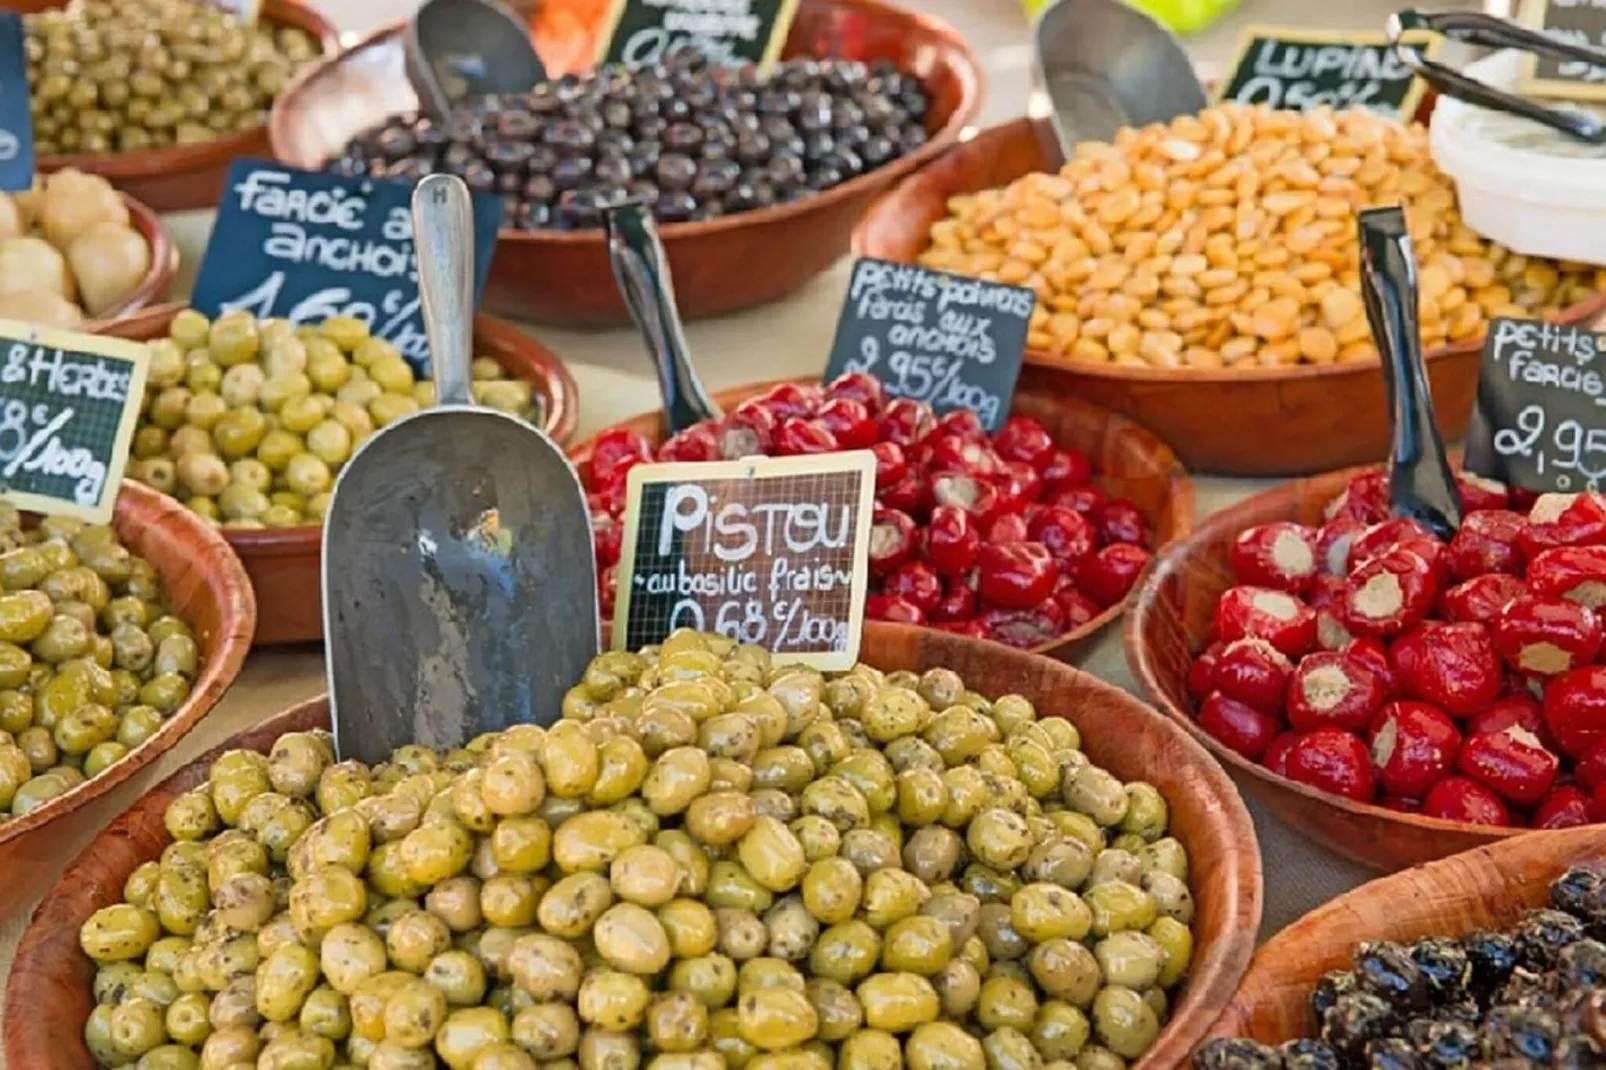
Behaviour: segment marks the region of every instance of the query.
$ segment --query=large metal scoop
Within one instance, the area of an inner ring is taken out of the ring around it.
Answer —
[[[598,651],[599,615],[590,519],[577,474],[553,441],[523,420],[474,405],[471,392],[472,213],[468,188],[454,175],[423,178],[413,196],[413,220],[421,299],[439,403],[387,426],[363,444],[339,476],[325,521],[323,541],[324,616],[331,709],[339,755],[375,763],[407,741],[451,749],[482,733],[525,722],[551,724],[560,716],[561,699]]]
[[[425,0],[409,23],[405,39],[405,66],[409,80],[420,100],[420,110],[434,118],[443,118],[457,103],[487,94],[524,94],[547,77],[545,68],[531,41],[529,27],[522,18],[496,0]]]

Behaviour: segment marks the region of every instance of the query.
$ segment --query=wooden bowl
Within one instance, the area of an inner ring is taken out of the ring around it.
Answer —
[[[1241,785],[1284,822],[1339,854],[1382,871],[1398,870],[1510,837],[1524,830],[1474,825],[1395,811],[1335,796],[1278,775],[1225,746],[1195,723],[1186,678],[1192,655],[1203,648],[1217,599],[1234,581],[1230,563],[1230,546],[1241,531],[1259,524],[1286,520],[1312,525],[1322,524],[1324,508],[1363,467],[1284,484],[1208,517],[1194,529],[1159,554],[1137,592],[1124,628],[1127,662],[1160,710],[1183,726],[1229,768]]]
[[[1596,825],[1558,831],[1530,833],[1439,860],[1418,868],[1373,881],[1343,895],[1292,923],[1259,949],[1240,988],[1210,1032],[1210,1037],[1245,1036],[1270,1045],[1315,1034],[1317,1026],[1307,1004],[1310,991],[1325,972],[1349,969],[1356,945],[1362,941],[1396,941],[1408,943],[1430,936],[1460,936],[1480,929],[1509,930],[1527,909],[1548,905],[1548,884],[1575,865],[1606,860],[1606,826]]]
[[[1195,956],[1187,982],[1172,1004],[1172,1019],[1134,1070],[1166,1070],[1179,1065],[1228,1001],[1250,957],[1263,906],[1261,863],[1252,823],[1240,797],[1219,766],[1181,732],[1131,696],[1073,668],[991,644],[913,628],[890,626],[867,636],[861,659],[884,670],[950,667],[983,694],[1020,693],[1032,699],[1042,713],[1067,718],[1079,726],[1087,756],[1124,780],[1141,779],[1153,783],[1169,800],[1172,832],[1186,847],[1192,867],[1190,884],[1197,903]],[[208,763],[225,749],[246,748],[266,752],[281,733],[328,725],[326,700],[320,698],[282,713],[185,767],[145,796],[97,838],[45,898],[22,939],[7,984],[7,1006],[35,1008],[32,1013],[5,1015],[4,1044],[8,1065],[19,1068],[93,1066],[80,1037],[91,1006],[92,963],[78,947],[79,926],[96,910],[120,900],[123,883],[136,866],[157,856],[170,839],[161,820],[168,801],[205,780]]]
[[[777,299],[822,272],[848,251],[851,228],[878,194],[952,145],[979,106],[983,76],[977,61],[958,33],[936,20],[874,0],[803,0],[786,45],[786,55],[838,56],[866,60],[889,59],[920,77],[932,99],[928,142],[916,152],[830,190],[794,203],[704,222],[663,225],[659,231],[670,262],[680,311],[688,319],[722,314]],[[315,169],[340,152],[351,138],[395,113],[415,111],[419,104],[405,76],[402,26],[391,26],[303,72],[279,98],[269,122],[274,156],[296,166]],[[602,230],[575,232],[501,232],[482,303],[496,314],[567,327],[609,327],[630,322],[611,272]],[[572,53],[572,40],[553,45]],[[548,44],[536,38],[545,55]]]
[[[121,195],[130,213],[130,223],[149,245],[151,266],[140,283],[124,300],[101,316],[87,321],[83,329],[91,332],[102,330],[115,320],[129,315],[164,299],[179,266],[180,253],[157,214],[141,202],[125,193]]]
[[[1387,453],[1389,426],[1383,379],[1377,363],[1228,370],[1157,369],[1076,362],[1030,350],[1021,381],[1081,398],[1138,421],[1168,441],[1190,471],[1256,477],[1311,474],[1382,459]],[[958,145],[880,199],[854,230],[853,254],[912,264],[926,248],[931,225],[946,216],[949,197],[1006,185],[1029,172],[1057,169],[1061,156],[1046,122],[1021,119],[990,129]],[[1470,421],[1479,370],[1482,339],[1437,349],[1425,355],[1438,421],[1447,439],[1461,439]],[[1606,295],[1597,295],[1552,317],[1560,322],[1580,323],[1606,312]]]
[[[29,900],[43,887],[43,877],[62,863],[52,825],[119,786],[168,751],[211,710],[238,675],[250,646],[256,622],[256,604],[244,568],[221,536],[173,499],[131,481],[123,481],[112,522],[121,540],[133,553],[150,561],[161,578],[164,603],[192,627],[203,658],[189,697],[147,741],[95,777],[25,815],[0,824],[0,918]]]
[[[257,645],[276,645],[320,640],[323,633],[321,593],[321,525],[313,524],[290,527],[224,531],[224,537],[241,559],[256,593],[258,608]],[[506,322],[483,314],[475,318],[475,354],[494,357],[512,376],[532,383],[537,393],[545,398],[547,418],[543,429],[561,446],[573,435],[578,418],[577,387],[563,361],[534,338]],[[141,341],[164,337],[174,315],[186,306],[178,302],[153,308],[105,327],[101,333]]]
[[[228,168],[237,157],[265,157],[270,151],[267,123],[200,144],[169,147],[126,153],[49,155],[38,158],[37,169],[42,173],[68,168],[99,174],[127,193],[161,212],[214,208],[220,200]],[[262,0],[260,18],[269,23],[303,30],[319,42],[324,55],[334,54],[339,48],[339,34],[333,25],[322,15],[299,0]],[[10,0],[6,7],[27,13],[66,6],[68,0]]]
[[[1011,413],[1033,417],[1046,425],[1059,445],[1075,448],[1092,458],[1097,483],[1117,497],[1126,498],[1138,506],[1154,530],[1157,548],[1185,535],[1192,527],[1194,511],[1193,486],[1188,475],[1166,444],[1133,422],[1069,396],[1053,396],[1038,390],[1016,389]],[[1115,605],[1065,636],[1033,648],[1032,652],[1071,662],[1105,626],[1118,618],[1125,605]],[[638,431],[656,445],[669,436],[660,411],[644,413],[616,425]],[[781,381],[771,381],[730,389],[715,395],[715,403],[726,413],[745,400],[763,394]],[[595,435],[570,451],[570,457],[587,480]],[[866,622],[871,631],[881,627],[883,622]]]

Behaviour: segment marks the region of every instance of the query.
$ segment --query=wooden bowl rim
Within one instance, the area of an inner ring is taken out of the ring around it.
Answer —
[[[1170,734],[1191,766],[1190,789],[1205,802],[1211,817],[1208,834],[1231,847],[1216,857],[1220,867],[1211,885],[1224,895],[1223,924],[1204,955],[1193,960],[1177,1005],[1193,1002],[1168,1020],[1144,1056],[1132,1065],[1139,1070],[1158,1070],[1157,1057],[1178,1058],[1205,1035],[1227,1005],[1252,958],[1264,906],[1264,868],[1253,821],[1235,784],[1198,744],[1137,697],[1080,669],[980,640],[954,635],[940,635],[939,642],[958,648],[973,647],[987,657],[1019,662],[1023,671],[1051,673],[1057,680],[1040,688],[1044,694],[1080,689],[1090,696],[1089,703],[1118,708],[1130,716],[1149,719],[1157,730]],[[328,694],[299,703],[242,731],[177,770],[151,788],[106,827],[65,870],[46,894],[23,932],[6,985],[7,1005],[15,1006],[13,987],[23,983],[49,934],[39,923],[46,908],[71,904],[72,914],[85,916],[99,886],[90,863],[97,841],[123,838],[153,794],[230,749],[240,747],[247,732],[281,734],[278,724],[293,723],[318,709],[323,724],[328,724]],[[34,1035],[35,1018],[12,1014],[4,1022],[4,1052],[11,1065],[33,1066],[48,1039]],[[886,635],[915,634],[923,629],[889,624]],[[25,972],[15,969],[17,963],[30,964]]]
[[[1125,599],[1105,609],[1079,627],[1048,641],[1027,649],[1027,653],[1047,656],[1069,648],[1096,634],[1127,610],[1164,546],[1170,546],[1187,537],[1195,522],[1194,490],[1190,474],[1167,444],[1150,430],[1133,420],[1087,401],[1076,399],[1077,405],[1102,412],[1111,424],[1123,424],[1148,441],[1154,456],[1166,468],[1169,505],[1174,515],[1173,534],[1169,540],[1152,548],[1153,557]],[[727,388],[716,393],[713,399],[721,410],[727,410],[742,400],[759,395],[776,386],[788,383],[818,385],[818,378],[793,377],[758,382]],[[596,441],[602,434],[657,414],[658,410],[646,410],[608,425],[570,448],[566,453],[577,464],[589,455]],[[866,620],[865,625],[873,629],[888,626],[889,622]],[[911,626],[939,633],[943,629]],[[993,644],[1010,649],[1006,644]]]
[[[240,157],[262,139],[270,123],[264,122],[219,138],[193,145],[171,146],[126,153],[75,153],[40,156],[35,167],[43,174],[70,168],[102,175],[113,182],[195,171]],[[308,67],[340,51],[340,34],[330,21],[302,0],[263,0],[261,19],[283,27],[302,29],[319,41],[321,58],[308,63]],[[293,79],[275,97],[275,102],[288,91]]]
[[[97,318],[86,320],[81,330],[93,333],[119,319],[130,315],[162,299],[176,274],[179,266],[180,253],[159,215],[147,205],[126,193],[118,191],[129,212],[132,226],[146,242],[150,252],[150,266],[138,285],[120,303]]]
[[[1252,366],[1241,370],[1224,369],[1168,368],[1077,361],[1054,356],[1046,351],[1027,349],[1025,362],[1033,367],[1095,379],[1116,381],[1203,384],[1276,383],[1286,381],[1380,374],[1378,361],[1323,364],[1298,364],[1279,367]],[[885,251],[875,247],[869,236],[873,222],[897,200],[899,193],[933,181],[934,168],[947,158],[963,154],[985,152],[989,144],[1018,136],[1022,128],[1035,129],[1039,120],[1025,115],[984,129],[945,148],[941,154],[918,171],[903,178],[876,199],[853,229],[850,246],[852,256],[886,258]],[[1579,325],[1606,314],[1606,291],[1597,291],[1592,297],[1543,316],[1546,321]],[[1486,337],[1482,335],[1475,339],[1451,343],[1424,353],[1424,359],[1430,363],[1481,352]]]
[[[1597,824],[1557,830],[1533,830],[1377,878],[1337,896],[1296,919],[1258,949],[1233,996],[1201,1041],[1235,1035],[1250,1007],[1249,999],[1262,994],[1259,990],[1271,984],[1272,963],[1294,960],[1309,955],[1308,935],[1314,930],[1323,935],[1336,928],[1354,932],[1357,913],[1352,905],[1361,900],[1385,900],[1400,895],[1417,895],[1456,884],[1445,877],[1478,869],[1505,873],[1522,872],[1524,860],[1537,856],[1567,860],[1567,866],[1583,863],[1595,856],[1606,857],[1606,825]],[[1463,886],[1448,902],[1467,899],[1475,889]],[[1351,944],[1356,945],[1379,934],[1358,933]],[[1444,933],[1451,937],[1464,934]]]
[[[107,794],[169,750],[213,709],[237,678],[250,648],[256,625],[256,602],[250,581],[237,555],[227,548],[219,534],[175,500],[126,478],[119,489],[119,504],[125,497],[186,530],[192,543],[209,543],[217,552],[213,558],[221,567],[221,575],[210,576],[206,588],[224,594],[214,648],[205,658],[188,697],[151,737],[102,772],[26,814],[0,824],[0,849]]]
[[[955,28],[938,18],[877,0],[820,0],[832,6],[859,9],[883,19],[906,21],[910,30],[946,42],[951,48],[949,70],[960,85],[960,97],[947,121],[916,150],[839,185],[799,200],[704,221],[660,224],[657,229],[662,242],[689,241],[739,229],[777,223],[825,209],[873,188],[894,185],[922,169],[953,146],[980,109],[986,74],[966,39]],[[328,54],[299,71],[276,98],[268,122],[270,148],[275,159],[290,161],[292,155],[283,149],[294,120],[292,114],[306,85],[348,58],[406,36],[408,24],[403,21],[372,31],[339,53]],[[497,244],[556,246],[605,246],[607,236],[602,228],[572,231],[500,229]],[[324,162],[296,160],[295,165],[314,169]]]
[[[572,438],[579,419],[578,386],[566,363],[537,339],[508,321],[480,312],[475,314],[474,333],[476,338],[494,339],[502,347],[522,349],[543,374],[543,391],[548,403],[548,418],[542,430],[563,450]],[[249,529],[222,529],[223,537],[230,546],[253,558],[295,557],[321,553],[322,524],[304,524],[277,528]],[[170,302],[152,307],[114,322],[124,330],[155,329],[189,306],[184,302]]]
[[[1492,843],[1534,830],[1511,826],[1488,826],[1407,813],[1334,795],[1275,773],[1237,753],[1203,730],[1187,710],[1180,708],[1160,683],[1160,673],[1144,635],[1148,619],[1158,612],[1162,588],[1189,561],[1199,547],[1216,536],[1248,528],[1245,516],[1270,498],[1284,494],[1293,483],[1284,483],[1212,514],[1158,552],[1138,584],[1122,631],[1127,665],[1161,713],[1177,723],[1222,762],[1268,788],[1297,796],[1351,815],[1431,832],[1451,833]],[[1363,464],[1298,481],[1325,490],[1333,488],[1329,501],[1354,477],[1377,466]]]

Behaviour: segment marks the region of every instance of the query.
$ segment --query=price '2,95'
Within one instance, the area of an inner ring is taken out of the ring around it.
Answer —
[[[964,358],[927,354],[916,354],[895,348],[882,364],[880,344],[875,336],[865,336],[860,341],[860,355],[848,361],[848,370],[871,374],[880,380],[890,395],[923,402],[940,412],[960,408],[975,412],[985,426],[996,427],[1002,402],[998,396],[982,387],[963,381],[965,362]]]
[[[1565,419],[1548,427],[1547,412],[1541,404],[1530,404],[1518,413],[1514,428],[1500,429],[1493,437],[1494,450],[1504,458],[1521,458],[1530,461],[1541,476],[1551,476],[1558,491],[1599,490],[1606,479],[1606,428],[1594,427],[1587,428],[1577,419]]]

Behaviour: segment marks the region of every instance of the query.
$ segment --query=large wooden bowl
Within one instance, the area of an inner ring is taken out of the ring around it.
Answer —
[[[1325,506],[1363,469],[1357,468],[1285,484],[1214,514],[1159,554],[1136,594],[1124,628],[1127,662],[1160,710],[1179,723],[1224,763],[1243,787],[1283,821],[1331,849],[1357,862],[1390,872],[1507,838],[1523,830],[1476,825],[1399,812],[1334,796],[1276,774],[1218,742],[1195,723],[1185,680],[1192,655],[1203,648],[1217,598],[1234,583],[1229,550],[1238,533],[1257,524],[1286,520],[1319,526]]]
[[[956,32],[936,20],[874,0],[804,0],[786,45],[786,54],[890,60],[919,77],[933,100],[928,121],[930,141],[916,152],[833,189],[794,203],[704,222],[665,225],[659,229],[674,277],[679,310],[689,319],[721,314],[777,299],[817,275],[847,252],[852,228],[876,196],[953,144],[980,104],[982,73],[974,56]],[[416,111],[419,104],[404,74],[403,25],[379,31],[338,56],[307,69],[278,99],[269,124],[275,157],[297,166],[316,169],[341,152],[350,139],[394,113]],[[501,232],[484,295],[484,307],[501,315],[568,327],[607,327],[630,322],[610,269],[602,230],[574,232]],[[572,40],[554,44],[571,54]],[[535,43],[547,55],[547,42]]]
[[[1093,460],[1095,481],[1114,496],[1130,500],[1142,511],[1154,531],[1156,548],[1184,536],[1192,527],[1194,512],[1193,482],[1166,443],[1133,422],[1073,397],[1056,397],[1034,388],[1019,388],[1013,397],[1011,413],[1033,417],[1047,426],[1057,443],[1086,453]],[[1126,607],[1116,604],[1065,636],[1033,648],[1031,652],[1071,662]],[[656,445],[669,436],[660,410],[639,415],[617,425],[640,432]],[[730,389],[715,396],[716,404],[726,413],[746,399],[763,394],[779,382],[772,381]],[[588,478],[594,436],[569,451],[583,478]],[[875,631],[882,622],[869,621],[866,627]]]
[[[866,637],[862,660],[886,670],[950,667],[983,694],[1020,693],[1032,699],[1041,713],[1068,718],[1080,729],[1086,754],[1122,779],[1151,781],[1170,802],[1171,831],[1186,847],[1192,868],[1190,884],[1197,903],[1195,953],[1188,980],[1172,1004],[1172,1019],[1134,1070],[1166,1070],[1179,1065],[1228,1001],[1251,955],[1263,905],[1261,863],[1252,823],[1232,783],[1206,753],[1175,727],[1127,694],[1073,668],[994,645],[917,629],[890,626]],[[161,816],[170,799],[204,781],[208,763],[225,749],[246,748],[266,752],[280,733],[328,725],[326,700],[317,699],[280,714],[187,766],[144,797],[94,841],[45,898],[22,939],[7,983],[4,1043],[8,1065],[18,1068],[88,1068],[93,1065],[80,1037],[91,1006],[92,965],[78,946],[79,927],[95,910],[119,900],[125,879],[139,863],[155,858],[169,841]]]
[[[150,249],[150,267],[138,286],[118,304],[97,318],[87,321],[83,329],[91,332],[101,330],[117,319],[134,313],[164,299],[179,266],[180,253],[158,216],[152,209],[125,192],[122,197],[130,213],[130,224],[143,237]]]
[[[323,632],[321,593],[321,525],[312,524],[290,527],[224,531],[224,537],[241,559],[255,589],[258,607],[257,645],[274,645],[321,640]],[[543,429],[561,446],[574,434],[578,416],[577,386],[566,365],[540,342],[506,322],[482,314],[475,317],[475,354],[494,357],[512,376],[530,382],[545,402],[547,418]],[[165,336],[170,322],[183,304],[166,304],[109,325],[102,333],[140,341]]]
[[[172,499],[131,481],[123,482],[112,521],[122,542],[135,554],[148,560],[160,575],[164,604],[192,627],[203,658],[189,697],[147,741],[97,776],[25,815],[0,824],[0,917],[28,901],[62,862],[52,825],[114,789],[169,750],[210,711],[235,680],[244,662],[256,623],[256,605],[249,582],[239,560],[220,535]]]
[[[237,158],[267,156],[270,148],[266,123],[200,144],[168,147],[128,153],[44,155],[37,160],[38,171],[48,172],[70,167],[104,176],[118,188],[148,204],[159,213],[216,207],[219,201],[229,165]],[[262,0],[260,18],[269,23],[303,30],[320,43],[324,55],[334,54],[339,48],[338,30],[321,14],[298,0]],[[33,12],[66,6],[68,0],[10,0],[5,6],[16,11]]]
[[[1305,475],[1383,459],[1387,452],[1389,421],[1382,375],[1376,363],[1233,370],[1157,369],[1078,362],[1031,350],[1022,381],[1081,398],[1138,421],[1167,440],[1190,471],[1241,476]],[[1021,119],[990,129],[952,149],[879,200],[853,232],[853,253],[911,264],[927,248],[930,226],[946,216],[949,197],[1004,186],[1027,173],[1058,168],[1061,156],[1046,122]],[[1481,339],[1438,349],[1426,355],[1435,409],[1446,439],[1462,438],[1470,421],[1480,363]],[[1606,311],[1606,295],[1599,295],[1552,317],[1563,322],[1581,323]]]
[[[1349,969],[1356,945],[1362,941],[1396,941],[1408,943],[1431,936],[1460,936],[1480,929],[1499,930],[1512,928],[1525,910],[1548,904],[1548,885],[1572,866],[1606,859],[1606,826],[1597,825],[1559,831],[1530,833],[1440,860],[1416,869],[1375,880],[1341,896],[1291,924],[1259,949],[1238,991],[1209,1036],[1245,1036],[1271,1045],[1314,1034],[1317,1027],[1308,1005],[1309,993],[1325,972]]]

